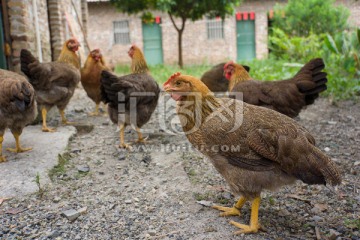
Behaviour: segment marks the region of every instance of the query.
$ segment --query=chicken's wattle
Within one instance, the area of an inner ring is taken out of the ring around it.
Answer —
[[[179,101],[181,99],[182,95],[181,94],[171,93],[171,98],[175,100],[175,101]]]

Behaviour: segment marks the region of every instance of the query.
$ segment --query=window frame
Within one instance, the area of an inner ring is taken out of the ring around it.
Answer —
[[[126,19],[121,19],[123,20],[119,20],[113,21],[113,44],[115,45],[119,44],[122,45],[126,45],[131,43],[130,34],[130,21]]]
[[[224,33],[224,20],[215,18],[207,18],[206,21],[207,39],[210,40],[220,40],[225,38]]]

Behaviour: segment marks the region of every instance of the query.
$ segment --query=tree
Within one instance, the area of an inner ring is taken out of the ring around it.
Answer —
[[[273,27],[282,29],[287,34],[291,36],[300,36],[307,37],[311,32],[317,34],[328,33],[332,34],[343,31],[347,28],[347,21],[350,14],[348,9],[340,5],[334,5],[335,0],[289,0],[286,5],[277,5],[275,8],[275,13]]]
[[[168,14],[174,27],[178,33],[178,63],[180,67],[183,67],[182,47],[182,35],[184,31],[187,20],[195,21],[200,19],[204,16],[215,17],[215,16],[220,17],[223,19],[228,15],[232,14],[235,7],[239,5],[241,0],[141,0],[137,1],[131,0],[109,0],[119,11],[131,14],[142,12],[144,16],[152,16],[149,10],[158,10]],[[176,24],[175,18],[180,18],[180,24]]]

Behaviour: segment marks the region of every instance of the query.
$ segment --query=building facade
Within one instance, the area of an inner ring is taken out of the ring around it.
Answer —
[[[2,47],[0,51],[0,67],[10,69],[20,72],[20,51],[24,48],[30,50],[41,61],[46,62],[56,60],[60,53],[62,46],[66,39],[72,37],[76,37],[82,45],[80,56],[84,59],[86,48],[86,37],[88,14],[86,0],[1,0],[1,7],[0,42]]]
[[[183,35],[183,59],[185,64],[204,64],[209,63],[213,64],[228,60],[240,60],[256,58],[260,59],[268,57],[268,30],[269,14],[277,3],[282,4],[288,2],[284,0],[255,0],[245,1],[236,10],[234,14],[223,21],[219,19],[203,19],[195,22],[187,21]],[[177,43],[178,35],[167,14],[159,12],[154,12],[155,19],[151,24],[142,22],[140,15],[130,15],[118,12],[107,0],[88,0],[89,22],[88,40],[91,48],[101,48],[110,64],[129,64],[130,60],[126,53],[130,45],[134,43],[144,50],[146,58],[150,64],[164,63],[169,64],[175,64],[178,59],[178,47]],[[350,23],[360,27],[360,1],[348,0],[340,0],[335,4],[343,4],[351,10]]]

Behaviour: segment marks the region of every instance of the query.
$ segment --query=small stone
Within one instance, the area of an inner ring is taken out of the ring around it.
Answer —
[[[316,216],[312,217],[312,221],[313,220],[316,222],[322,221],[324,219],[322,217],[315,215]]]
[[[48,237],[51,238],[56,238],[60,236],[62,234],[56,230],[55,230],[51,232]]]
[[[71,209],[67,210],[63,212],[62,211],[62,215],[66,217],[69,221],[73,221],[77,219],[80,215],[80,213],[74,209]]]
[[[155,231],[157,230],[149,230],[148,233],[150,236],[155,236],[157,232]]]
[[[355,161],[354,166],[356,166],[360,165],[360,161]]]
[[[139,202],[140,201],[139,198],[134,198],[135,203],[136,202]]]
[[[79,212],[81,214],[85,214],[87,211],[87,207],[84,207],[77,210],[77,212]]]
[[[334,125],[338,123],[335,121],[328,121],[327,123],[330,125]]]
[[[329,152],[330,150],[330,148],[329,147],[325,147],[324,150],[325,152]]]
[[[124,153],[120,153],[118,157],[118,160],[121,161],[126,159],[126,155]]]
[[[330,229],[330,235],[336,235],[337,236],[342,235],[340,233],[333,229]]]
[[[57,196],[55,196],[53,200],[54,203],[57,203],[61,201],[61,198]]]
[[[90,171],[90,167],[86,164],[85,165],[81,165],[77,166],[78,171],[81,172],[86,173]]]
[[[197,201],[197,203],[204,206],[209,207],[213,206],[213,202],[211,201],[207,201],[203,200],[201,201]]]
[[[129,199],[124,201],[126,204],[131,204],[132,202],[133,201]]]

